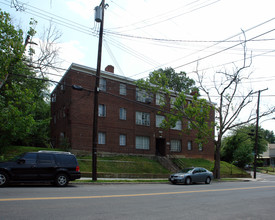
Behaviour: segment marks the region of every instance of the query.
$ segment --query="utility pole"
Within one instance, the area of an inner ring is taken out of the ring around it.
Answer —
[[[254,179],[256,179],[256,174],[257,162],[258,146],[258,138],[259,140],[258,135],[259,137],[258,133],[259,117],[259,110],[260,100],[260,96],[261,92],[266,90],[268,89],[263,89],[265,90],[259,90],[258,93],[258,97],[257,108],[256,112],[257,114],[256,125],[255,138],[254,155]]]
[[[101,4],[96,8],[100,11],[100,10],[102,11],[98,14],[101,15],[101,18],[95,18],[97,22],[101,22],[99,36],[98,50],[97,65],[96,79],[95,83],[94,96],[94,105],[93,126],[93,133],[92,140],[93,138],[92,155],[92,177],[93,181],[97,181],[97,152],[98,132],[98,102],[99,84],[101,68],[102,45],[103,31],[104,17],[105,1],[106,0],[102,0]],[[97,14],[98,10],[97,12],[96,10],[96,16]]]

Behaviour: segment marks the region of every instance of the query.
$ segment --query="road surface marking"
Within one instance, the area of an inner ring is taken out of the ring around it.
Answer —
[[[129,197],[148,196],[165,195],[184,194],[194,193],[211,192],[220,192],[227,191],[246,190],[253,189],[270,188],[274,188],[275,186],[261,186],[257,187],[246,187],[240,188],[222,189],[202,190],[190,191],[170,192],[154,193],[136,194],[116,195],[108,195],[88,196],[83,196],[63,197],[47,197],[27,198],[10,198],[0,199],[0,202],[17,201],[27,201],[46,200],[58,200],[77,199],[86,199],[105,198],[110,198]]]

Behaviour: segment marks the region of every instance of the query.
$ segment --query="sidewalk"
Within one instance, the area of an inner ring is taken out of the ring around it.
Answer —
[[[144,182],[146,182],[152,180],[156,181],[160,180],[163,184],[163,181],[167,180],[167,182],[169,182],[168,178],[151,179],[147,178],[97,178],[97,180],[102,181],[120,181],[117,183],[121,183],[125,180],[126,183],[129,183],[129,181],[140,181],[144,180]],[[261,181],[264,179],[260,178],[255,178],[257,179],[251,178],[232,178],[232,181],[239,181],[243,182],[256,181]],[[92,181],[92,178],[88,177],[83,177],[79,180],[88,181]],[[225,178],[226,180],[221,179],[219,180],[215,180],[213,181],[224,182],[229,182],[230,180],[230,178]],[[151,182],[154,183],[158,183],[156,182]],[[114,183],[116,182],[111,182]]]

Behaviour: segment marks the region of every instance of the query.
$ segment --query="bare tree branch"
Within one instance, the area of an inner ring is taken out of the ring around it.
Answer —
[[[39,52],[36,56],[32,55],[29,61],[29,67],[39,70],[39,71],[43,78],[45,74],[49,69],[53,69],[57,71],[60,62],[58,59],[59,49],[60,49],[57,45],[58,41],[62,35],[63,34],[59,31],[50,23],[49,27],[45,29],[43,35],[42,33],[41,39],[39,42]]]
[[[251,54],[249,58],[247,56],[246,37],[244,31],[243,33],[244,39],[242,43],[243,51],[243,62],[241,67],[237,67],[233,62],[234,68],[230,73],[228,70],[217,71],[213,78],[213,88],[207,88],[203,83],[204,77],[204,73],[199,73],[198,66],[196,71],[197,79],[200,90],[205,93],[209,100],[213,103],[211,99],[214,97],[211,91],[215,92],[216,95],[218,95],[218,102],[216,106],[217,133],[215,141],[216,148],[215,153],[215,165],[214,172],[215,178],[220,178],[220,153],[221,143],[223,136],[227,131],[236,127],[250,123],[256,120],[256,115],[251,110],[250,114],[246,114],[246,119],[244,119],[237,121],[240,117],[241,113],[252,103],[252,95],[254,94],[252,90],[248,91],[243,95],[239,95],[242,81],[247,78],[252,74],[245,71],[252,65],[252,61]],[[273,107],[259,116],[263,117],[268,115],[275,111]],[[248,58],[250,61],[246,62]]]

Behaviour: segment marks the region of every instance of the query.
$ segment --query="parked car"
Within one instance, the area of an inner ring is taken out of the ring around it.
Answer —
[[[172,184],[175,184],[180,183],[188,185],[197,182],[205,182],[205,184],[210,184],[213,179],[213,173],[204,168],[198,167],[194,167],[190,168],[186,168],[177,173],[173,174],[170,175],[169,180]]]
[[[68,182],[77,179],[81,177],[80,169],[75,155],[68,152],[52,151],[40,151],[38,152],[28,152],[16,157],[12,160],[7,162],[0,162],[0,187],[8,184],[11,182],[50,182],[58,186],[67,186]]]

